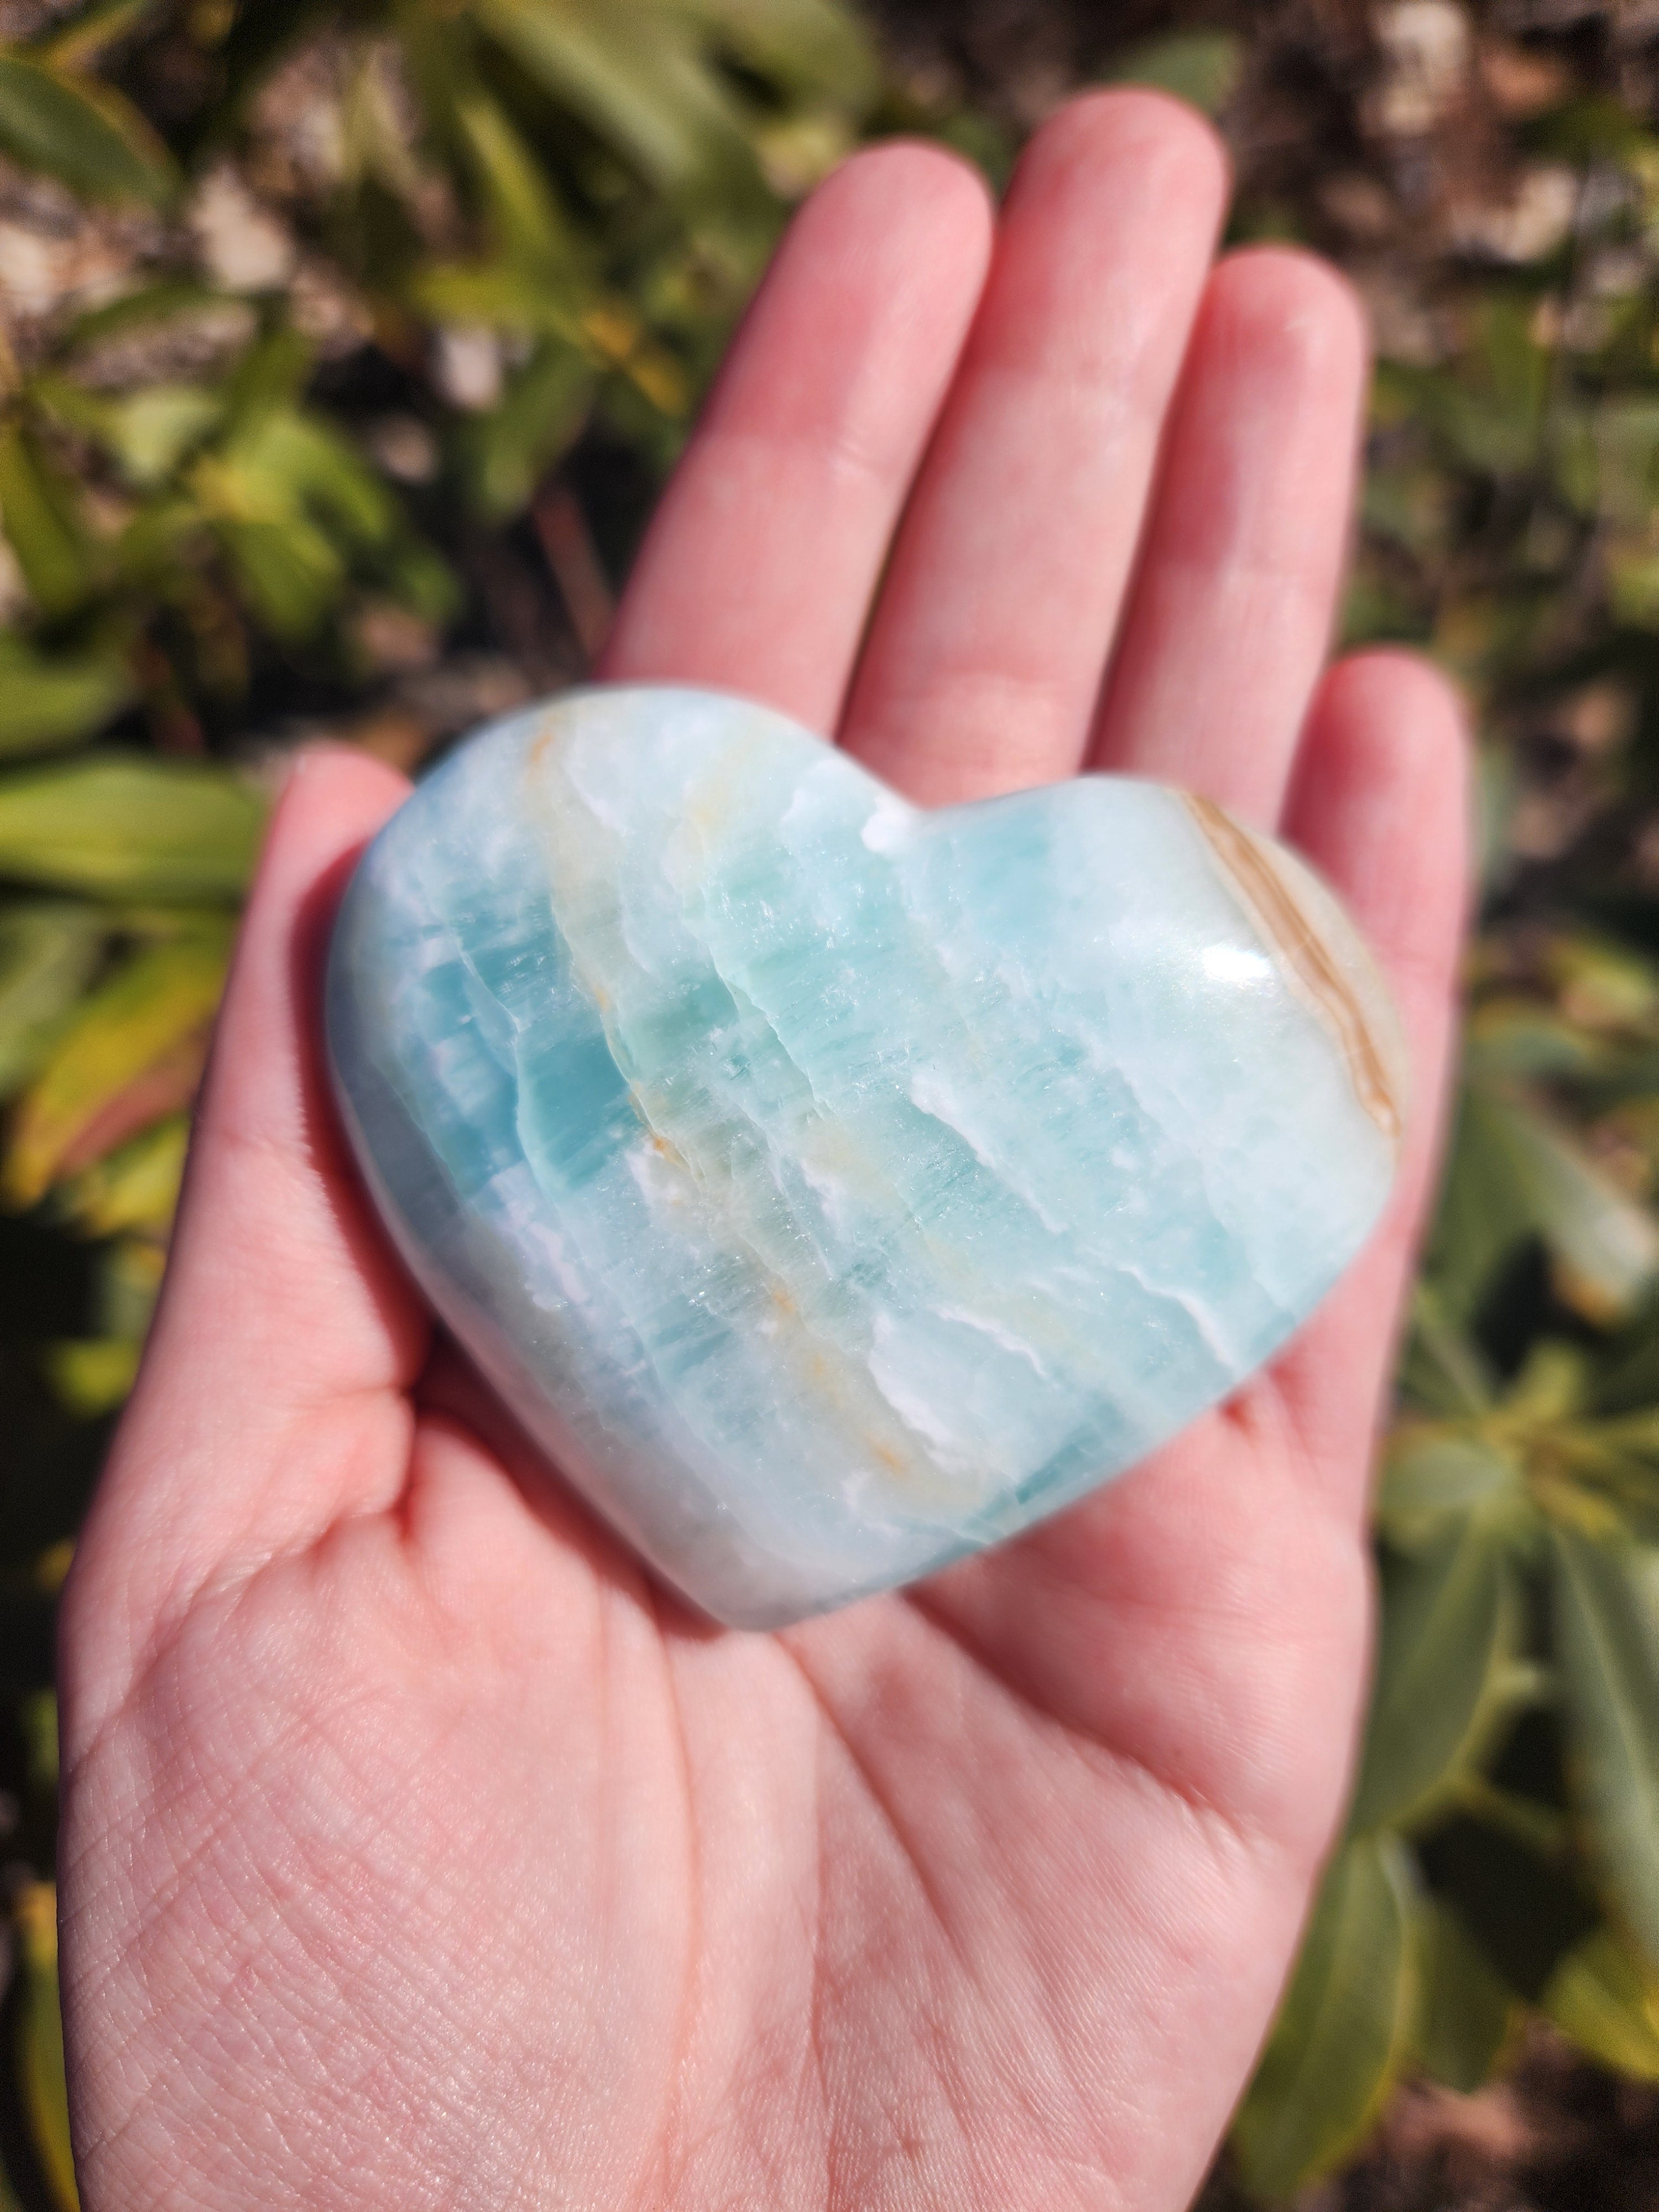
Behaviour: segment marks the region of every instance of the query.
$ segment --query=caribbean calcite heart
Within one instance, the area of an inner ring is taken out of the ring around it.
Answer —
[[[1024,1528],[1129,1465],[1234,1389],[1304,1320],[1367,1236],[1389,1193],[1399,1130],[1401,1060],[1394,1018],[1363,946],[1328,891],[1291,854],[1206,803],[1140,781],[1099,775],[942,811],[920,812],[807,731],[757,705],[689,689],[603,688],[572,693],[485,730],[428,779],[369,848],[346,895],[331,948],[326,1024],[338,1098],[365,1176],[400,1251],[437,1311],[556,1465],[670,1583],[723,1622],[772,1626],[909,1580]]]

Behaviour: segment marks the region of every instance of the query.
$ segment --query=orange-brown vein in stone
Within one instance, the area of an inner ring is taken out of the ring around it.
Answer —
[[[1181,796],[1200,831],[1291,973],[1334,1029],[1363,1109],[1392,1141],[1397,1142],[1402,1127],[1402,1109],[1386,1058],[1358,995],[1319,930],[1304,912],[1292,890],[1257,841],[1215,803],[1184,792]]]

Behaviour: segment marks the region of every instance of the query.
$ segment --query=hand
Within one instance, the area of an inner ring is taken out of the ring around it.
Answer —
[[[898,144],[849,161],[800,214],[758,298],[640,557],[603,673],[738,689],[827,731],[914,798],[940,803],[1107,766],[1186,783],[1291,836],[1343,892],[1391,975],[1413,1045],[1417,1105],[1397,1202],[1365,1256],[1274,1368],[1123,1480],[1023,1540],[915,1589],[773,1637],[711,1632],[663,1598],[576,1502],[521,1476],[520,1447],[433,1326],[386,1248],[342,1151],[318,1062],[316,963],[344,871],[404,787],[367,758],[327,752],[299,763],[270,833],[218,1034],[162,1306],[64,1601],[63,1959],[74,2117],[88,2212],[456,2208],[1180,2208],[1197,2184],[1266,2030],[1342,1799],[1368,1644],[1364,1496],[1379,1395],[1429,1171],[1462,891],[1463,741],[1443,685],[1407,657],[1370,653],[1322,672],[1342,558],[1364,366],[1361,318],[1333,271],[1279,249],[1211,259],[1226,189],[1222,155],[1198,119],[1153,94],[1109,92],[1060,112],[1028,149],[997,228],[970,173],[939,151]]]

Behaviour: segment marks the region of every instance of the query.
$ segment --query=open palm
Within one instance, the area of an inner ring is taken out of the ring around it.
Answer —
[[[387,770],[341,752],[301,762],[273,827],[221,1024],[165,1297],[64,1602],[64,1972],[76,2136],[88,2208],[307,2208],[1179,2207],[1196,2184],[1264,2033],[1340,1802],[1367,1644],[1363,1496],[1377,1396],[1426,1176],[1461,898],[1462,767],[1455,713],[1437,678],[1402,656],[1370,654],[1322,672],[1344,543],[1364,344],[1353,303],[1328,269],[1279,250],[1212,260],[1225,174],[1206,127],[1157,95],[1115,92],[1072,105],[1036,136],[996,226],[971,174],[940,152],[896,145],[846,164],[797,219],[640,557],[603,672],[739,690],[827,731],[913,798],[940,803],[1110,766],[1183,782],[1291,836],[1343,891],[1392,976],[1413,1046],[1417,1106],[1398,1202],[1364,1258],[1273,1370],[1104,1494],[921,1588],[771,1637],[714,1631],[681,1612],[528,1455],[433,1325],[380,1238],[341,1151],[318,1062],[316,964],[344,868],[404,789]]]

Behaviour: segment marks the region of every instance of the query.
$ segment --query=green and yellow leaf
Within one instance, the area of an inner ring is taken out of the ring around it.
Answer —
[[[177,187],[176,173],[161,143],[139,112],[111,87],[14,51],[0,51],[0,150],[26,167],[45,172],[91,199],[125,198],[162,204]]]
[[[139,900],[228,903],[238,898],[249,878],[262,831],[264,805],[248,787],[218,768],[112,754],[0,777],[0,875],[58,889]]]
[[[96,908],[64,902],[29,902],[0,908],[0,1097],[9,1094],[33,1073],[61,1030],[64,1018],[82,993],[100,960],[109,919]]]
[[[80,653],[47,653],[13,634],[0,632],[0,757],[57,750],[95,734],[131,702],[134,688],[131,670],[123,658],[112,654]]]
[[[16,1108],[0,1188],[9,1204],[23,1207],[37,1202],[55,1178],[85,1170],[163,1116],[174,1115],[192,1097],[204,1061],[209,1028],[222,991],[228,946],[226,936],[216,932],[161,944],[137,952],[80,1007]]]
[[[1620,2072],[1640,2079],[1659,2081],[1659,1988],[1636,1954],[1605,1926],[1582,1941],[1560,1963],[1541,1995],[1540,2004],[1545,2014],[1593,2057]]]
[[[18,422],[0,421],[0,523],[29,593],[43,614],[54,617],[81,607],[94,586],[94,569],[85,536],[77,514],[73,492],[47,459],[38,442]]]
[[[48,1882],[33,1882],[21,1890],[15,1906],[23,1990],[17,2016],[19,2079],[23,2110],[40,2166],[59,2212],[78,2212],[79,2202],[69,2130],[65,2068],[59,1996],[55,1888]]]
[[[132,1231],[163,1236],[170,1226],[177,1202],[189,1140],[189,1115],[181,1113],[163,1117],[58,1187],[54,1204],[84,1234],[104,1238]]]

